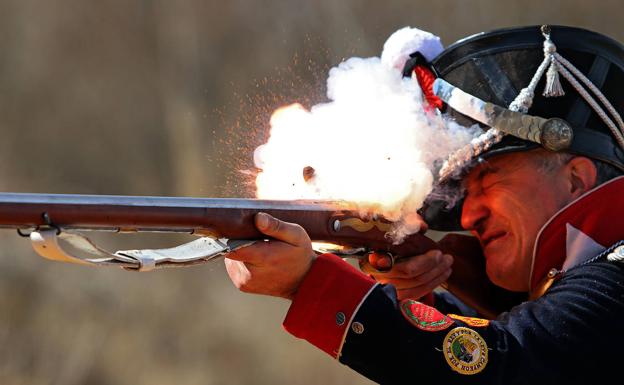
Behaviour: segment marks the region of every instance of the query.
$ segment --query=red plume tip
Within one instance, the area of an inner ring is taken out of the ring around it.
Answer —
[[[436,109],[440,110],[443,106],[443,101],[433,93],[433,84],[436,78],[434,74],[430,69],[425,66],[421,65],[417,65],[412,72],[416,75],[416,78],[423,92],[426,101],[430,109]]]

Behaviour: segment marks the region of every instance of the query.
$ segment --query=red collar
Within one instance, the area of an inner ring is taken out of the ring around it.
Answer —
[[[595,188],[577,199],[556,213],[542,228],[535,243],[530,288],[534,289],[552,268],[560,269],[573,267],[596,255],[618,241],[624,239],[624,176],[614,179]]]

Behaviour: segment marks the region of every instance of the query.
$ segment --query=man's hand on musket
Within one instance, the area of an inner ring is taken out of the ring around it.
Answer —
[[[312,248],[311,241],[304,229],[296,224],[284,222],[264,213],[258,213],[255,218],[255,224],[259,231],[272,239],[268,241],[260,242],[239,249],[229,254],[225,259],[226,268],[232,281],[237,288],[244,292],[267,295],[291,299],[293,298],[301,282],[309,270],[316,256]]]
[[[226,269],[235,286],[243,292],[268,295],[290,299],[294,297],[301,282],[309,270],[316,256],[312,248],[311,241],[304,229],[299,225],[281,221],[265,213],[258,213],[254,221],[259,231],[272,239],[268,241],[260,242],[235,250],[225,258]],[[452,256],[433,250],[421,255],[400,259],[389,272],[369,274],[380,283],[395,285],[399,298],[419,298],[427,294],[447,279],[451,273]]]
[[[378,272],[370,271],[369,275],[382,284],[391,284],[397,289],[397,297],[401,300],[407,298],[420,298],[430,293],[438,286],[446,281],[450,276],[452,272],[453,257],[438,250],[430,250],[424,254],[407,258],[398,259],[390,271],[386,272]]]

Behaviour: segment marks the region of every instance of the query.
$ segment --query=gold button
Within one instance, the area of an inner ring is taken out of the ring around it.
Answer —
[[[353,322],[351,326],[352,331],[357,334],[362,334],[364,331],[364,327],[362,323],[358,322]]]

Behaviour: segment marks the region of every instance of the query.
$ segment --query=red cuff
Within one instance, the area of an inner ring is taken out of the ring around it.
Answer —
[[[284,321],[283,326],[287,331],[295,336],[306,340],[337,359],[346,330],[356,310],[374,285],[374,281],[340,258],[330,253],[318,256],[299,288]]]

